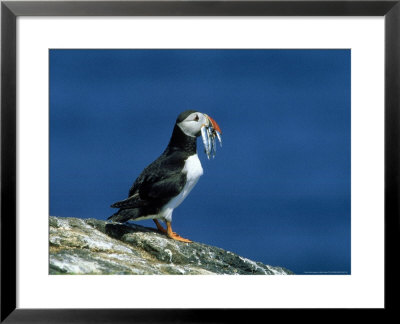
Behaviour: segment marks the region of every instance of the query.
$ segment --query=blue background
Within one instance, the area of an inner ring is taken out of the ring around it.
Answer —
[[[202,142],[198,138],[198,152],[205,173],[187,199],[173,213],[173,229],[183,237],[219,247],[267,264],[286,267],[298,274],[350,272],[350,84],[351,50],[50,50],[50,214],[56,216],[105,219],[116,211],[109,207],[111,203],[126,198],[131,185],[142,169],[159,156],[167,145],[177,115],[188,108],[209,114],[222,128],[223,148],[218,147],[216,159],[208,161],[204,153]],[[149,220],[139,224],[154,227],[153,221]]]

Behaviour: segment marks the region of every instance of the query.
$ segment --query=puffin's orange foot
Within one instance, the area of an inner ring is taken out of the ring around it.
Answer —
[[[168,237],[174,240],[175,240],[188,243],[192,243],[192,241],[188,239],[182,237],[175,233],[171,233],[173,234],[167,234]]]
[[[172,239],[175,240],[188,243],[192,243],[192,241],[188,239],[184,238],[180,236],[176,233],[172,231],[171,224],[171,223],[167,221],[166,223],[167,225],[167,236]]]
[[[159,223],[157,219],[153,219],[153,221],[154,221],[156,225],[158,230],[163,233],[166,234],[167,232],[167,230],[163,228],[163,226]]]

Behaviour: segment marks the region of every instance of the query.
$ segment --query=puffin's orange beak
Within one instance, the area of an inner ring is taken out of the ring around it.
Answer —
[[[219,126],[214,119],[207,115],[206,115],[212,125],[212,126],[214,129],[215,130],[222,134],[222,132]]]

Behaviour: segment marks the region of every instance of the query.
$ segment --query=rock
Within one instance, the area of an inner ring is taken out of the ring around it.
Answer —
[[[50,257],[49,274],[156,274],[160,275],[169,274],[202,274],[247,274],[280,275],[294,274],[292,272],[281,267],[275,267],[252,261],[231,252],[215,247],[195,242],[191,243],[178,242],[170,239],[156,230],[138,225],[112,223],[100,220],[71,218],[50,217],[50,234],[49,238],[50,250]]]

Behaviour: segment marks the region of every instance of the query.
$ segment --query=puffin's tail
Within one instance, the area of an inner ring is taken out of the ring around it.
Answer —
[[[136,209],[121,209],[116,213],[110,216],[107,220],[122,223],[126,222],[131,219],[135,219],[135,218],[139,217],[140,212],[139,209],[135,208]]]
[[[110,207],[112,208],[129,209],[143,207],[148,205],[148,203],[140,198],[138,194],[134,194],[126,199],[113,203]]]

